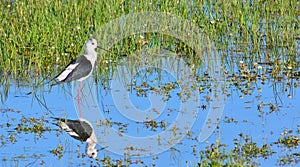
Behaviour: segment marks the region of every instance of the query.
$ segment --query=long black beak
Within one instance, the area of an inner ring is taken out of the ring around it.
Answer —
[[[103,48],[104,47],[98,46],[96,47],[103,50],[104,50],[104,51],[112,53],[112,52],[108,50]]]

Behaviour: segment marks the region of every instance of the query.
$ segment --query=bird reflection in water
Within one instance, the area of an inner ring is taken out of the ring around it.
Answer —
[[[96,158],[98,153],[98,151],[95,147],[97,143],[97,138],[94,132],[93,126],[92,126],[90,122],[85,119],[81,118],[80,118],[77,120],[66,119],[60,118],[52,118],[56,121],[55,125],[59,126],[60,128],[66,132],[72,137],[82,142],[86,142],[86,154],[91,158]]]

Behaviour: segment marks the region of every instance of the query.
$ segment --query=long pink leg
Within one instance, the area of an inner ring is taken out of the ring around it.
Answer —
[[[78,90],[78,106],[80,114],[80,118],[82,118],[82,113],[80,105],[80,93],[82,85],[82,81],[80,81],[80,86]]]

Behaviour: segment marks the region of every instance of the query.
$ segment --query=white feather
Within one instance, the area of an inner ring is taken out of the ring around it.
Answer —
[[[74,63],[76,64],[71,64],[65,68],[65,69],[57,78],[58,81],[63,81],[73,70],[77,67],[79,63]]]
[[[66,123],[62,122],[60,122],[60,127],[66,132],[70,135],[72,136],[81,137],[71,129],[70,128]]]

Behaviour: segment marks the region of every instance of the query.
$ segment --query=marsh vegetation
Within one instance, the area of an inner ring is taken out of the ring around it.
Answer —
[[[0,7],[1,16],[0,23],[0,92],[1,100],[0,111],[2,115],[0,119],[1,151],[2,166],[21,166],[33,164],[69,164],[99,166],[129,166],[133,165],[144,166],[159,166],[166,157],[157,155],[143,159],[129,156],[121,157],[105,152],[92,161],[82,153],[82,144],[73,141],[51,123],[51,114],[75,116],[67,112],[74,109],[70,104],[68,85],[52,89],[47,85],[41,84],[52,78],[82,51],[82,46],[89,37],[94,35],[101,26],[112,20],[128,14],[151,11],[172,13],[189,21],[198,27],[200,32],[213,44],[213,49],[221,61],[222,72],[225,76],[224,93],[227,99],[225,111],[214,134],[204,143],[198,143],[194,130],[187,134],[188,146],[182,151],[182,145],[173,147],[169,151],[168,157],[171,165],[204,166],[243,166],[276,165],[298,166],[300,160],[299,149],[300,124],[299,85],[300,70],[299,66],[300,44],[300,4],[299,0],[277,1],[248,0],[244,1],[191,1],[187,0],[173,1],[102,1],[39,1],[13,1],[1,0]],[[98,57],[97,68],[92,76],[99,93],[99,100],[109,92],[111,79],[116,69],[131,60],[132,64],[127,66],[132,72],[142,53],[148,55],[154,54],[152,48],[159,48],[170,51],[184,59],[196,78],[191,89],[201,94],[200,109],[204,114],[209,106],[210,94],[214,80],[206,70],[195,51],[182,41],[166,34],[147,32],[139,32],[114,43],[107,49],[119,55],[106,52]],[[157,71],[157,67],[143,70],[141,75],[136,75],[128,89],[138,98],[145,98],[150,91],[163,95],[165,101],[173,101],[174,104],[190,96],[190,92],[181,91],[180,86],[181,82],[173,79],[163,80],[165,73]],[[112,117],[111,103],[103,98],[103,111],[107,117],[106,122],[100,122],[99,126],[111,126],[118,130],[120,135],[129,133],[137,127],[151,134],[165,129],[175,117],[177,110],[169,110],[165,116],[157,120],[148,120],[140,124]],[[29,91],[37,92],[47,99],[53,99],[47,104],[52,113],[39,105],[32,94],[26,95]],[[51,139],[51,144],[45,149],[36,145],[49,143]],[[10,149],[16,146],[22,147],[12,154]],[[102,40],[97,38],[100,46]],[[56,102],[56,98],[62,102]]]

